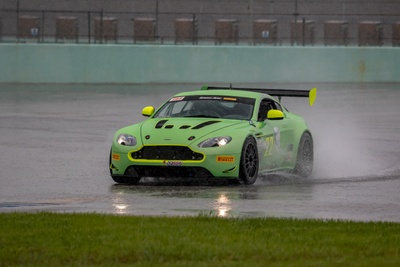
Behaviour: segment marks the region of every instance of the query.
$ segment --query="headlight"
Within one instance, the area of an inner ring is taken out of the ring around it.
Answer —
[[[120,134],[117,139],[118,144],[128,146],[135,146],[137,143],[136,138],[133,136],[126,134]]]
[[[217,137],[208,139],[198,144],[198,147],[206,148],[207,147],[218,147],[223,146],[229,143],[232,139],[230,136],[220,136],[222,137]]]

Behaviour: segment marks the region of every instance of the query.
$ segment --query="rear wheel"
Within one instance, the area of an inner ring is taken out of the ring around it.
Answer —
[[[240,163],[239,173],[239,177],[238,179],[240,183],[249,185],[255,183],[256,179],[257,180],[259,164],[259,160],[257,146],[255,140],[250,137],[245,140],[243,145]]]
[[[110,175],[112,178],[116,183],[127,184],[136,184],[140,181],[141,177],[134,177],[118,175],[113,175],[112,166],[112,151],[110,150],[109,164],[110,170]]]
[[[302,177],[306,177],[310,176],[313,168],[314,153],[313,150],[313,140],[310,134],[311,133],[305,132],[302,136],[299,145],[297,158],[296,165],[294,171],[294,173]]]

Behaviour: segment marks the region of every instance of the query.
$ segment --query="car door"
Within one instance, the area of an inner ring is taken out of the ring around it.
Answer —
[[[266,119],[267,112],[268,108],[268,103],[266,99],[262,99],[258,108],[257,124],[255,135],[257,139],[260,162],[259,166],[260,170],[270,170],[276,168],[277,164],[276,157],[276,153],[274,153],[275,147],[276,146],[275,142],[274,131],[273,127]]]
[[[288,151],[292,151],[293,147],[290,141],[291,139],[290,118],[287,117],[285,111],[281,105],[277,102],[269,98],[265,98],[260,102],[258,121],[266,125],[262,127],[263,137],[263,141],[266,149],[260,157],[262,163],[261,165],[270,170],[285,167],[285,164],[288,160]],[[268,111],[273,109],[278,110],[284,112],[284,118],[277,120],[271,120],[267,119],[267,115]]]
[[[279,166],[285,168],[283,167],[288,167],[290,162],[292,158],[293,146],[293,127],[291,121],[290,114],[285,108],[281,106],[281,104],[271,99],[271,108],[282,111],[284,115],[284,118],[280,120],[268,120],[274,130],[277,144],[275,148],[278,148],[279,160]]]

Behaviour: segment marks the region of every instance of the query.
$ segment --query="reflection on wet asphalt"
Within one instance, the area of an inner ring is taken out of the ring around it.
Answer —
[[[286,174],[261,176],[254,186],[241,186],[229,184],[225,181],[193,181],[182,179],[163,179],[145,178],[136,186],[114,184],[109,176],[108,167],[109,148],[115,131],[123,126],[143,120],[141,110],[144,105],[159,105],[167,98],[177,92],[197,89],[199,85],[159,85],[155,86],[125,85],[3,85],[0,90],[0,212],[23,211],[88,212],[137,215],[195,216],[200,215],[230,217],[252,217],[259,216],[337,219],[371,221],[400,221],[400,109],[398,105],[400,89],[398,84],[319,84],[318,98],[313,108],[308,107],[306,102],[298,99],[282,99],[283,104],[292,111],[304,115],[312,131],[315,144],[315,165],[312,177],[303,180]],[[295,85],[303,89],[315,85]],[[284,87],[295,88],[290,84]]]

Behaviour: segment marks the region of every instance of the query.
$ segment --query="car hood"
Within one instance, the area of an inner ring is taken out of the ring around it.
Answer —
[[[159,119],[150,119],[143,122],[141,126],[141,135],[143,144],[146,145],[162,144],[169,145],[188,145],[194,142],[198,142],[203,141],[205,137],[215,137],[213,136],[207,136],[222,129],[226,129],[223,132],[230,133],[227,129],[243,123],[245,121],[231,120],[223,120],[211,118],[161,118]]]

